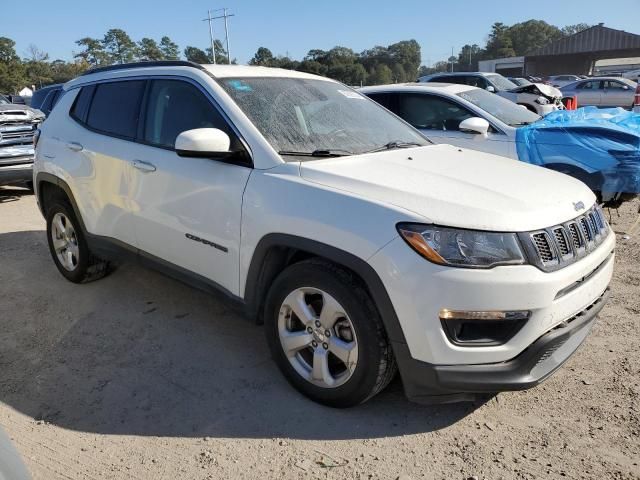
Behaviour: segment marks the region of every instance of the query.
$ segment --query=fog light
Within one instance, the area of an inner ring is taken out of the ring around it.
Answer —
[[[460,346],[494,346],[504,344],[514,336],[524,325],[530,316],[531,311],[469,311],[442,309],[439,314],[443,329],[451,343]]]

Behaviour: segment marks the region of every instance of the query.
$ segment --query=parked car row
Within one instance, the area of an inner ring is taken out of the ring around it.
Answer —
[[[562,94],[558,89],[539,83],[529,83],[521,85],[517,85],[499,74],[478,72],[453,72],[451,73],[441,73],[420,77],[417,82],[431,82],[461,84],[481,88],[505,98],[540,115],[545,115],[553,111],[564,108],[562,101]]]
[[[39,207],[47,222],[47,238],[52,260],[63,277],[77,284],[98,279],[111,272],[110,263],[120,258],[135,258],[199,287],[221,291],[240,304],[252,319],[263,324],[275,362],[292,386],[313,400],[337,408],[362,403],[384,389],[398,371],[409,399],[432,402],[471,400],[478,394],[530,388],[545,380],[571,356],[587,336],[606,300],[614,263],[615,236],[589,187],[572,177],[496,155],[436,142],[453,132],[471,136],[467,143],[505,143],[488,149],[507,155],[513,143],[506,131],[539,119],[538,115],[486,90],[506,91],[499,78],[473,77],[488,84],[481,87],[427,83],[362,90],[390,108],[396,115],[359,92],[330,79],[300,72],[260,67],[200,65],[187,62],[150,62],[95,69],[64,85],[62,95],[36,138],[35,187]]]
[[[611,77],[600,77],[596,78],[584,79],[565,85],[560,89],[563,95],[567,97],[576,97],[580,106],[615,107],[621,107],[629,109],[633,108],[635,95],[638,88],[638,84],[631,80],[623,78]]]
[[[33,139],[39,126],[49,114],[57,102],[62,92],[62,84],[56,84],[37,90],[34,94],[28,107],[25,102],[17,103],[10,98],[0,95],[0,185],[20,185],[30,187],[32,183],[32,168],[34,156]]]
[[[438,73],[419,78],[417,82],[432,82],[462,84],[480,88],[497,94],[527,108],[532,111],[543,116],[551,112],[564,108],[562,98],[576,98],[578,106],[617,107],[632,109],[635,104],[635,95],[640,92],[638,88],[638,83],[626,78],[618,77],[591,77],[572,75],[561,75],[550,77],[548,82],[533,82],[527,78],[521,77],[514,77],[506,78],[496,73],[472,72],[457,72],[455,73]]]
[[[0,95],[0,185],[7,184],[13,184],[32,185],[32,168],[34,156],[33,137],[44,116],[41,112],[24,105],[11,103],[6,97]]]
[[[31,107],[42,111],[45,115],[49,115],[49,114],[57,102],[62,92],[62,84],[53,84],[35,91],[31,100]]]
[[[584,182],[597,193],[601,200],[614,204],[640,192],[640,128],[621,130],[619,122],[603,121],[595,115],[587,118],[583,114],[567,118],[531,135],[523,131],[536,127],[543,122],[543,117],[520,107],[514,103],[482,89],[465,85],[429,83],[411,83],[361,88],[360,91],[408,122],[432,141],[495,154],[514,159],[543,165],[547,168],[568,174]],[[613,112],[606,117],[614,117]]]

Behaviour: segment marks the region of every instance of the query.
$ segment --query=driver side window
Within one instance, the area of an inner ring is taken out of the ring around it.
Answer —
[[[403,94],[399,95],[398,104],[398,114],[406,121],[416,128],[421,129],[448,131],[459,131],[459,125],[463,120],[476,116],[463,107],[441,97],[418,93],[416,94]]]
[[[582,90],[596,90],[600,88],[600,81],[589,81],[581,84],[580,84],[578,88]]]
[[[226,121],[205,95],[193,85],[185,81],[177,80],[152,80],[149,90],[142,136],[144,142],[156,146],[173,149],[178,135],[185,131],[200,128],[217,128],[228,134],[231,140],[231,150],[238,150],[240,146],[238,139]]]

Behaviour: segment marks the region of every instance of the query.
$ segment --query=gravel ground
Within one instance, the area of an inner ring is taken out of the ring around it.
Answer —
[[[261,327],[250,324],[230,304],[135,265],[122,265],[106,279],[86,285],[72,285],[59,275],[47,252],[44,225],[33,196],[24,191],[0,188],[0,424],[13,440],[35,479],[220,479],[224,478],[341,479],[469,479],[640,478],[640,334],[640,234],[626,240],[618,234],[618,253],[612,298],[584,345],[552,379],[530,391],[501,394],[484,403],[424,406],[407,403],[398,381],[368,404],[348,410],[332,410],[307,401],[288,386],[269,357]],[[630,226],[640,203],[634,202],[611,214],[614,228],[622,232]]]

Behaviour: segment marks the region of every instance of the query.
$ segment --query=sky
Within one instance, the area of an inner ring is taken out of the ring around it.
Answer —
[[[473,1],[385,0],[321,0],[313,1],[297,0],[101,0],[34,0],[22,2],[4,0],[0,16],[11,21],[0,22],[0,35],[15,40],[17,54],[25,58],[31,44],[48,53],[51,59],[70,60],[78,48],[74,42],[83,37],[102,38],[109,28],[122,28],[136,41],[144,37],[159,39],[166,34],[183,49],[188,45],[206,48],[209,44],[208,23],[202,21],[207,15],[207,10],[227,7],[235,16],[229,18],[230,52],[241,63],[246,63],[260,46],[268,47],[275,55],[287,55],[299,60],[311,49],[318,48],[327,50],[337,45],[348,47],[358,52],[376,45],[386,46],[402,40],[415,39],[420,43],[422,50],[422,63],[428,65],[450,57],[452,46],[456,55],[462,45],[476,43],[483,47],[491,26],[496,21],[511,24],[530,19],[540,19],[560,27],[581,22],[592,24],[603,22],[609,27],[640,34],[640,0],[618,0],[608,9],[602,0],[521,0]],[[224,39],[224,25],[221,19],[214,22],[215,37]]]

